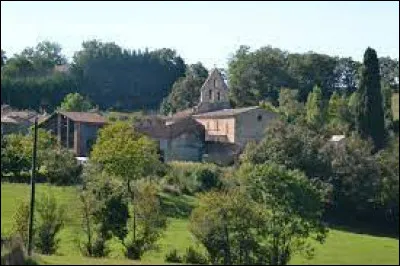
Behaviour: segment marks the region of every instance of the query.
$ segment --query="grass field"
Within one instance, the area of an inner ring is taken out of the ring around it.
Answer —
[[[393,114],[394,120],[398,120],[399,118],[399,93],[394,93],[392,97],[392,104]]]
[[[60,250],[56,256],[38,256],[38,261],[42,264],[50,264],[54,265],[67,263],[73,265],[81,264],[108,265],[130,265],[141,264],[164,263],[164,256],[170,249],[177,248],[182,254],[189,245],[194,245],[194,240],[187,228],[188,223],[187,216],[195,202],[194,198],[185,196],[173,197],[163,194],[163,207],[170,215],[168,227],[164,235],[159,242],[159,249],[146,253],[141,261],[109,259],[95,259],[85,258],[80,255],[77,246],[76,241],[80,228],[79,215],[77,207],[79,203],[75,187],[50,187],[63,205],[65,204],[69,219],[61,234]],[[325,244],[316,246],[316,255],[313,259],[309,260],[297,255],[292,259],[291,264],[395,264],[399,265],[399,241],[395,239],[358,234],[335,230],[331,230]],[[29,198],[29,186],[25,185],[1,183],[1,228],[2,234],[10,233],[12,226],[12,217],[17,201]],[[39,193],[45,189],[47,185],[38,185],[37,192]]]

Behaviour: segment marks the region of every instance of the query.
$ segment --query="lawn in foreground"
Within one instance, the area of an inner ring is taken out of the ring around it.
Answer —
[[[79,254],[79,250],[75,241],[79,235],[80,225],[78,208],[79,200],[77,196],[77,189],[73,187],[50,187],[55,193],[60,202],[65,204],[69,219],[65,228],[61,234],[60,250],[56,256],[39,256],[39,262],[45,264],[87,264],[102,265],[106,264],[119,265],[127,265],[159,263],[164,263],[164,256],[169,250],[176,248],[180,253],[184,252],[186,247],[195,243],[193,238],[187,228],[188,223],[187,216],[188,209],[184,207],[184,201],[188,202],[193,205],[193,198],[184,196],[182,197],[175,197],[163,195],[169,214],[174,217],[169,219],[168,227],[163,237],[159,242],[159,249],[154,251],[147,252],[141,261],[84,258]],[[316,245],[316,254],[313,259],[308,260],[300,256],[295,256],[290,264],[395,264],[399,265],[399,243],[397,239],[358,234],[335,230],[330,230],[325,245]],[[13,184],[1,183],[1,228],[2,234],[10,232],[12,224],[12,216],[14,212],[17,200],[29,198],[29,185]],[[46,185],[38,185],[38,190],[39,193],[45,189]]]

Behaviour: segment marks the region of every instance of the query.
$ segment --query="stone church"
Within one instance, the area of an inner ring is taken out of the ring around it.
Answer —
[[[277,114],[263,109],[257,106],[232,109],[229,103],[229,90],[220,72],[214,68],[202,86],[200,100],[199,104],[195,107],[178,112],[173,115],[165,117],[150,117],[136,124],[135,126],[137,130],[146,134],[159,142],[160,151],[165,161],[179,160],[194,161],[208,161],[224,165],[233,163],[249,141],[258,141],[262,139],[265,129],[271,121],[277,117]]]

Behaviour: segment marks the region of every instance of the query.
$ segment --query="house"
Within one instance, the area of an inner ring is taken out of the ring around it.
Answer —
[[[157,142],[161,156],[163,161],[173,161],[177,160],[186,161],[201,161],[204,152],[205,138],[205,131],[203,126],[191,117],[188,117],[172,124],[166,124],[162,118],[157,117],[149,117],[142,119],[134,124],[134,128],[139,132],[148,136]]]
[[[15,110],[8,105],[1,105],[1,136],[8,134],[15,133],[20,133],[24,134],[28,133],[30,127],[34,124],[35,118],[38,118],[39,121],[46,119],[47,115],[45,114],[38,114],[37,112],[30,110]]]
[[[266,127],[275,119],[279,116],[275,113],[264,109],[258,106],[253,106],[241,108],[231,108],[228,97],[229,90],[220,72],[215,68],[209,76],[200,89],[201,93],[199,104],[191,108],[178,112],[173,115],[164,118],[166,126],[172,126],[190,118],[191,118],[203,126],[205,134],[204,139],[203,160],[223,164],[228,164],[233,163],[249,141],[259,141],[263,138]]]
[[[86,157],[88,156],[97,137],[98,130],[106,124],[107,122],[106,118],[97,113],[87,112],[69,112],[57,111],[45,120],[40,123],[39,127],[46,129],[56,136],[61,145],[66,148],[72,150],[77,157]]]

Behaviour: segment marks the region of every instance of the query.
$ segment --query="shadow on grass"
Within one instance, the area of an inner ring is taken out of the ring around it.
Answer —
[[[191,197],[183,195],[177,196],[171,195],[169,194],[163,193],[160,195],[161,203],[161,207],[163,211],[168,217],[177,218],[188,218],[190,215],[192,210],[195,206],[194,199]]]
[[[397,225],[385,223],[380,223],[363,220],[352,219],[336,218],[329,217],[324,220],[329,224],[330,228],[348,232],[358,234],[367,234],[372,236],[393,238],[399,240],[399,232],[398,223]]]

